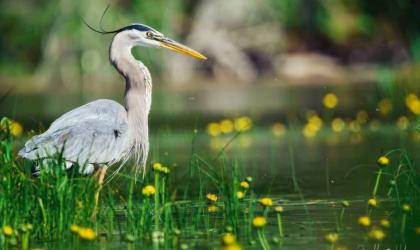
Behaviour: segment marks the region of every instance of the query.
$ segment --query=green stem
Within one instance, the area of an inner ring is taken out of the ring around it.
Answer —
[[[21,247],[22,250],[28,250],[29,248],[29,232],[25,232],[22,236]]]
[[[161,200],[163,204],[166,202],[165,200],[165,196],[166,186],[165,188],[166,184],[165,186],[166,182],[166,178],[167,177],[163,176],[161,185]]]
[[[147,197],[144,199],[144,203],[142,204],[141,213],[140,223],[141,231],[144,232],[145,226],[146,209],[150,206],[148,206],[149,202],[149,197]]]
[[[342,207],[341,210],[339,220],[339,225],[340,227],[344,224],[342,222],[343,220],[346,208],[344,207]]]
[[[284,236],[282,222],[280,213],[277,213],[277,219],[278,225],[279,235],[282,239]]]
[[[373,193],[372,197],[375,198],[377,193],[378,188],[379,186],[380,178],[382,174],[383,169],[381,168],[380,168],[378,173],[377,176],[375,184],[373,191]]]
[[[44,234],[48,233],[47,232],[47,218],[44,206],[41,198],[38,198],[38,201],[41,209],[43,220],[43,224]]]
[[[373,208],[369,206],[367,208],[367,214],[370,218],[372,216]]]
[[[264,233],[262,229],[257,229],[257,232],[259,240],[261,245],[264,250],[270,250],[270,248],[267,241]]]
[[[392,193],[393,189],[393,187],[390,187],[388,190],[387,197],[390,197]]]
[[[171,216],[172,212],[171,207],[171,202],[169,202],[164,204],[164,212],[165,216],[164,227],[164,232],[166,233],[170,231],[171,225],[171,221],[172,217]]]
[[[269,210],[269,208],[267,205],[265,208],[264,206],[263,214],[265,218],[267,218]]]
[[[401,228],[401,236],[404,237],[405,233],[406,223],[407,215],[404,213],[402,217]]]
[[[154,177],[155,181],[155,187],[156,191],[154,195],[154,214],[155,230],[158,231],[159,229],[159,172],[158,174],[156,170]]]

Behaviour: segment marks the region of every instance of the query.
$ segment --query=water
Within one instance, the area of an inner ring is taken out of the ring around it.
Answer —
[[[360,132],[352,132],[347,128],[341,133],[330,132],[326,123],[317,137],[311,139],[302,137],[302,123],[290,128],[284,137],[274,137],[269,126],[276,121],[283,121],[292,114],[302,118],[310,107],[322,109],[320,100],[327,89],[317,87],[275,87],[264,88],[257,86],[205,91],[159,90],[154,92],[154,103],[150,121],[151,137],[150,162],[159,161],[171,168],[170,190],[178,189],[178,197],[188,190],[190,203],[182,205],[189,208],[200,206],[197,198],[198,190],[198,181],[190,176],[189,167],[192,154],[196,154],[212,164],[216,172],[220,171],[220,157],[216,159],[222,147],[230,143],[221,158],[238,165],[240,176],[253,176],[253,187],[258,197],[267,196],[272,197],[275,203],[284,206],[283,222],[286,235],[279,244],[272,244],[272,248],[299,249],[331,249],[324,239],[325,234],[336,231],[342,200],[348,200],[351,205],[346,211],[339,233],[340,238],[336,246],[343,246],[349,249],[374,249],[374,243],[366,239],[366,231],[357,224],[357,218],[367,213],[366,199],[371,198],[377,170],[376,158],[392,149],[403,148],[415,157],[420,148],[420,138],[413,128],[405,131],[397,129],[393,122],[385,122],[373,131],[369,124],[363,125]],[[25,128],[34,129],[42,128],[63,112],[89,101],[81,95],[53,94],[32,96],[9,96],[0,108],[1,113],[25,123]],[[173,247],[173,239],[162,243],[140,240],[130,244],[115,235],[91,243],[74,241],[38,243],[34,246],[50,249],[152,249]],[[355,110],[362,108],[368,110],[371,117],[378,117],[374,95],[376,90],[372,84],[336,87],[337,93],[346,93],[340,100],[340,107],[335,114],[344,117],[354,117]],[[189,245],[189,249],[212,249],[220,247],[220,236],[223,232],[221,215],[211,216],[209,231],[205,226],[193,232],[180,234],[175,248],[179,248],[181,243]],[[206,122],[226,117],[234,117],[241,114],[255,114],[254,126],[252,130],[238,137],[230,144],[233,134],[212,138],[205,133]],[[384,199],[372,215],[373,221],[377,224],[380,218],[388,217],[393,210],[392,201],[386,200],[389,176],[384,176],[378,192]],[[256,236],[248,238],[244,229],[237,233],[245,249],[260,249]],[[400,234],[394,229],[380,245],[380,249],[405,249],[397,245],[395,236]],[[270,212],[268,225],[265,229],[269,241],[278,236],[275,213]],[[120,189],[122,194],[126,193],[126,183],[116,178],[112,185]],[[207,193],[217,189],[210,180],[204,180]],[[124,224],[124,215],[119,217]],[[198,135],[192,132],[198,128]],[[399,156],[393,153],[394,160]],[[398,225],[399,221],[391,221]],[[249,100],[259,100],[257,103]]]
[[[279,243],[272,243],[272,248],[297,249],[331,249],[323,238],[327,233],[339,231],[339,240],[336,246],[351,249],[375,249],[378,245],[367,239],[366,230],[357,224],[358,217],[367,214],[366,200],[370,198],[377,170],[375,162],[378,156],[389,150],[402,147],[411,152],[419,151],[419,145],[411,132],[405,132],[385,124],[379,131],[373,132],[367,129],[362,131],[357,141],[352,139],[352,133],[336,134],[328,131],[314,139],[305,139],[298,130],[290,131],[285,137],[279,138],[274,137],[268,128],[256,128],[236,139],[226,150],[225,159],[237,162],[242,176],[253,176],[253,186],[258,196],[269,196],[273,198],[275,205],[282,205],[286,211],[282,214],[285,236]],[[184,189],[194,190],[198,185],[197,180],[189,178],[188,166],[190,161],[194,134],[190,131],[182,131],[178,132],[164,130],[154,133],[151,137],[152,146],[150,160],[163,162],[171,167],[171,187],[180,189],[179,194]],[[118,236],[103,238],[94,243],[58,242],[37,244],[38,246],[50,249],[137,249],[148,249],[173,248],[174,239],[159,243],[141,240],[134,243],[123,242]],[[205,227],[196,229],[193,234],[184,233],[177,238],[177,248],[182,244],[187,244],[190,249],[213,249],[220,246],[220,235],[223,231],[220,226],[224,223],[218,214],[211,216],[209,231]],[[194,140],[194,153],[203,155],[210,162],[217,156],[220,148],[215,148],[211,137],[200,132]],[[389,217],[395,203],[385,198],[389,187],[384,184],[379,188],[380,207],[372,213],[373,224],[378,224],[380,219]],[[387,238],[380,242],[379,249],[403,249],[394,237],[399,232],[394,228],[392,233],[387,231]],[[242,244],[245,249],[260,249],[257,237],[248,238],[244,226],[237,234],[243,240]],[[269,241],[278,236],[278,232],[275,213],[270,211],[268,223],[265,231]],[[340,228],[338,220],[343,199],[349,201],[350,205],[346,210]],[[182,206],[191,207],[199,205],[192,194],[192,202]],[[234,135],[229,135],[219,139],[227,143]],[[215,189],[209,181],[206,186],[210,192]],[[385,176],[382,181],[386,184],[390,178]],[[244,136],[247,142],[243,144]],[[390,221],[398,224],[400,221]]]
[[[276,204],[280,204],[286,209],[282,216],[285,235],[283,239],[279,237],[275,214],[271,212],[268,217],[268,224],[265,228],[266,236],[272,245],[273,249],[281,248],[286,249],[330,249],[330,245],[325,242],[324,238],[327,233],[335,232],[338,224],[337,219],[341,206],[337,200],[308,200],[304,202],[294,200],[299,198],[291,196],[286,199],[274,199]],[[349,200],[351,205],[346,211],[339,232],[339,240],[336,246],[348,249],[372,249],[376,243],[368,240],[365,231],[361,226],[357,224],[357,218],[366,213],[366,201],[362,199],[356,200]],[[54,242],[50,243],[36,244],[49,249],[139,249],[166,249],[174,247],[171,240],[163,242],[139,241],[132,243],[123,242],[117,235],[110,238],[100,238],[96,243],[72,241],[62,243]],[[177,238],[177,247],[182,244],[187,244],[190,249],[213,249],[220,246],[220,230],[212,230],[196,232],[193,236],[182,235]],[[372,219],[376,224],[382,217],[383,211],[391,207],[391,203],[384,201],[381,204],[381,208],[372,215]],[[256,234],[244,242],[243,246],[247,249],[261,249]],[[397,241],[390,236],[380,243],[380,249],[397,249]],[[238,234],[243,240],[246,236],[244,232]],[[279,242],[274,243],[275,238],[280,239]]]

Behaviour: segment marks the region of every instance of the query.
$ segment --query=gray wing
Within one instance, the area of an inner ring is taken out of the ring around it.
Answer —
[[[76,162],[83,165],[87,163],[94,163],[98,164],[118,161],[126,153],[131,149],[128,133],[127,114],[123,106],[112,100],[96,100],[66,113],[52,123],[48,130],[42,134],[32,137],[19,152],[20,156],[33,160],[40,158],[46,158],[52,156],[57,153],[63,152],[63,157],[68,161]]]

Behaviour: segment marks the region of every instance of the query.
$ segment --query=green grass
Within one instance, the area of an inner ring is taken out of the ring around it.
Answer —
[[[131,175],[121,172],[112,183],[106,185],[101,193],[100,208],[96,218],[93,217],[94,209],[94,197],[99,185],[94,178],[79,175],[77,170],[71,171],[64,170],[63,159],[58,155],[43,168],[38,178],[31,177],[29,162],[16,158],[14,153],[15,139],[3,121],[0,137],[0,226],[11,226],[14,230],[13,235],[0,234],[0,244],[8,249],[16,245],[22,249],[28,249],[27,238],[32,242],[59,241],[67,245],[88,244],[70,230],[72,225],[93,229],[97,236],[110,241],[139,242],[150,244],[162,244],[170,248],[177,248],[184,244],[194,248],[195,240],[205,239],[215,243],[209,245],[218,246],[220,234],[230,232],[236,235],[241,245],[245,247],[251,247],[260,242],[265,249],[274,248],[284,240],[278,240],[278,216],[271,207],[263,208],[258,201],[264,194],[255,192],[255,183],[248,178],[249,189],[243,189],[239,183],[247,179],[238,157],[229,157],[228,146],[241,140],[242,134],[233,134],[219,150],[212,153],[198,152],[196,142],[204,135],[193,133],[188,170],[183,178],[185,185],[181,187],[172,185],[171,178],[173,174],[150,169],[144,179],[133,179]],[[382,175],[376,192],[378,201],[385,200],[392,205],[372,211],[372,218],[386,215],[391,221],[391,229],[386,229],[387,238],[393,239],[402,244],[414,244],[420,236],[415,234],[415,228],[420,226],[420,179],[418,166],[410,155],[404,149],[396,149],[383,154],[391,159],[391,164],[383,168]],[[295,135],[286,139],[295,149],[289,151],[290,165],[293,171],[290,178],[305,215],[310,235],[316,233],[311,221],[313,215],[304,197],[304,192],[299,185],[300,174],[295,170],[296,145],[292,142],[297,140]],[[342,219],[348,214],[341,214],[338,210],[330,215],[335,222],[327,230],[345,234],[348,221]],[[268,221],[268,229],[273,226],[274,230],[256,230],[252,225],[252,220],[256,215],[265,216]],[[287,203],[284,203],[286,213],[282,217],[282,229],[288,234],[292,223],[288,222]],[[147,185],[155,185],[156,191],[153,196],[142,195],[142,189]],[[217,201],[211,201],[206,198],[207,193],[217,194]],[[319,133],[327,138],[333,132],[322,129]],[[358,241],[365,242],[365,233],[361,229]],[[237,196],[237,191],[245,191],[245,198],[240,200]],[[406,212],[402,210],[403,204],[410,204],[411,211]],[[172,162],[166,158],[161,161],[164,166],[169,166]],[[217,212],[209,212],[210,205],[217,207]],[[244,151],[240,146],[233,151],[240,154]],[[365,197],[370,199],[371,190],[366,190]],[[153,157],[158,159],[159,154],[154,152]],[[277,144],[273,142],[270,147],[275,148]],[[271,241],[271,237],[277,237],[277,240]],[[284,202],[275,200],[275,204]],[[357,221],[353,214],[352,221]],[[370,163],[376,159],[369,159]],[[348,132],[350,137],[353,132]]]

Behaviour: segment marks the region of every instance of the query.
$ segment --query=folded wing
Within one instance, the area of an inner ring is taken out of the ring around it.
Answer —
[[[82,165],[87,164],[103,164],[116,162],[126,155],[131,149],[131,144],[128,134],[127,113],[123,106],[112,100],[98,100],[87,104],[68,112],[53,122],[47,131],[42,134],[35,136],[25,143],[25,147],[19,151],[19,156],[33,160],[49,157],[62,152],[64,157],[67,161],[76,162]]]

